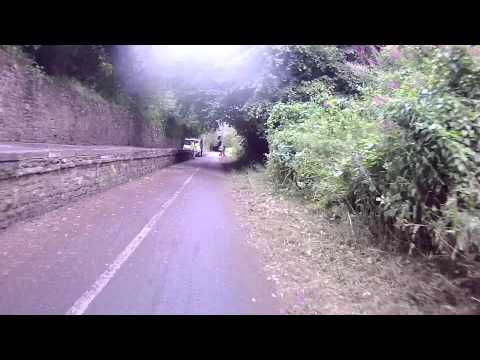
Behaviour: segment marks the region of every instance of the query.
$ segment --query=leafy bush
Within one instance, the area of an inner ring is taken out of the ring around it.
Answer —
[[[371,147],[378,142],[379,136],[375,123],[367,121],[362,115],[361,105],[358,101],[344,99],[332,96],[328,91],[317,96],[315,101],[305,103],[277,104],[273,110],[267,122],[267,128],[270,151],[268,158],[268,168],[276,183],[282,186],[293,186],[306,197],[312,198],[319,206],[329,207],[342,201],[347,195],[349,184],[344,172],[352,158],[352,153],[360,153],[368,157]]]
[[[469,54],[468,48],[455,46],[406,46],[385,48],[378,60],[379,65],[368,69],[362,68],[360,96],[348,99],[332,94],[327,87],[316,85],[308,96],[309,101],[275,105],[267,122],[270,151],[268,167],[277,184],[291,188],[324,207],[347,202],[369,223],[372,231],[392,244],[394,239],[403,240],[398,244],[414,246],[423,250],[448,250],[454,255],[479,245],[480,201],[480,152],[479,148],[480,134],[479,110],[480,90],[480,70],[478,64]]]
[[[366,167],[367,171],[374,176],[375,191],[368,193],[354,189],[354,195],[362,199],[377,197],[380,204],[377,212],[383,222],[392,223],[404,238],[424,250],[429,249],[434,245],[438,249],[451,249],[454,256],[458,250],[465,251],[469,245],[480,245],[480,238],[471,235],[472,225],[479,222],[479,179],[480,157],[479,148],[480,132],[478,99],[480,87],[480,70],[463,47],[439,47],[435,49],[410,49],[406,54],[412,68],[416,67],[423,86],[418,86],[419,82],[407,76],[399,87],[381,107],[380,114],[397,128],[384,138],[379,150],[382,154],[382,164],[376,169]]]

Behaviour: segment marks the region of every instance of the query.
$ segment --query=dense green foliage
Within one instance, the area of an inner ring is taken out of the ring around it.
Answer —
[[[379,64],[368,68],[356,67],[362,86],[358,95],[347,98],[333,94],[326,86],[320,86],[306,102],[292,102],[276,105],[267,122],[270,147],[268,167],[278,184],[294,189],[323,207],[347,204],[366,219],[375,233],[390,243],[410,244],[424,250],[453,250],[454,257],[458,251],[465,252],[473,245],[479,246],[480,192],[479,182],[480,174],[480,126],[479,122],[480,72],[478,61],[471,56],[467,47],[404,46],[384,49],[378,59]]]
[[[268,144],[266,139],[265,124],[275,103],[291,101],[305,101],[320,86],[328,85],[337,94],[356,94],[361,79],[350,64],[360,59],[352,55],[352,49],[348,47],[324,46],[290,46],[268,46],[246,47],[243,60],[246,69],[245,73],[252,72],[252,76],[245,76],[241,82],[226,82],[216,87],[217,91],[208,93],[208,101],[204,101],[204,113],[199,120],[208,127],[212,128],[216,127],[219,121],[225,121],[232,125],[245,140],[247,156],[256,159],[261,159],[268,151]],[[205,93],[197,93],[192,97],[205,97]]]
[[[79,90],[86,86],[108,100],[129,108],[142,119],[163,130],[166,135],[178,138],[210,133],[211,141],[224,122],[234,128],[222,126],[235,154],[259,160],[268,153],[268,169],[278,186],[292,190],[323,208],[344,205],[364,219],[375,234],[389,244],[425,250],[451,250],[452,254],[467,253],[471,246],[479,246],[480,219],[479,170],[479,131],[480,73],[477,47],[459,46],[327,46],[320,45],[244,46],[230,59],[219,65],[198,60],[196,64],[188,58],[169,63],[166,50],[151,46],[110,46],[94,45],[50,46],[2,46],[13,54],[28,53],[35,62],[32,71],[45,73],[56,79],[66,79]]]
[[[42,71],[51,77],[72,80],[76,88],[81,84],[95,91],[108,100],[128,107],[141,118],[164,129],[167,133],[182,136],[196,136],[200,133],[214,129],[222,122],[229,122],[246,141],[246,155],[259,160],[269,151],[265,135],[265,123],[274,104],[280,101],[305,100],[313,88],[309,82],[329,84],[337,93],[350,94],[357,92],[358,77],[348,64],[352,62],[366,62],[376,50],[370,46],[351,47],[347,46],[241,46],[236,55],[219,65],[211,65],[205,60],[188,58],[170,59],[168,49],[156,46],[52,45],[3,46],[21,50],[31,56]]]

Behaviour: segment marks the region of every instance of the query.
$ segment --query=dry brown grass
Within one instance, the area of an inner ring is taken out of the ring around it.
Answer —
[[[290,314],[468,314],[478,312],[478,304],[448,280],[428,267],[425,261],[383,251],[372,247],[369,234],[353,217],[333,221],[298,199],[273,193],[271,184],[263,171],[243,171],[230,174],[232,192],[237,204],[236,212],[249,234],[250,244],[259,250],[269,277],[276,283],[278,293],[286,305],[286,312]]]

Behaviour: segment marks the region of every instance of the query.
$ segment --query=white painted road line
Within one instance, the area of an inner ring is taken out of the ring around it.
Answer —
[[[127,246],[117,257],[113,263],[108,268],[96,281],[89,290],[86,291],[73,305],[64,315],[80,315],[84,314],[88,307],[106,286],[123,264],[135,251],[147,236],[166,210],[180,194],[192,179],[195,174],[200,170],[197,167],[195,171],[189,178],[188,177],[179,189],[161,206],[161,210],[150,219],[150,220]]]

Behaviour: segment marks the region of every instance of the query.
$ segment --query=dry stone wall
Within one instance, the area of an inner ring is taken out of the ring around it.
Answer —
[[[21,61],[0,50],[0,229],[4,229],[15,222],[39,215],[68,203],[78,198],[104,190],[177,162],[190,159],[190,153],[177,150],[180,143],[179,139],[167,139],[161,131],[132,116],[126,109],[110,103],[94,92],[73,83],[63,83],[37,73]]]
[[[128,181],[145,175],[179,161],[190,159],[192,153],[179,151],[175,149],[113,148],[109,147],[101,148],[80,147],[75,149],[58,149],[51,151],[28,151],[4,153],[0,153],[0,230],[18,221],[28,219],[67,204],[81,197],[105,190]]]

